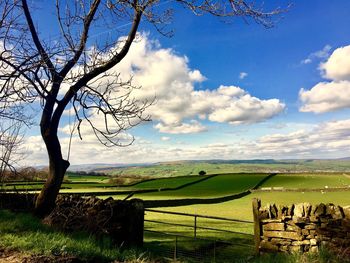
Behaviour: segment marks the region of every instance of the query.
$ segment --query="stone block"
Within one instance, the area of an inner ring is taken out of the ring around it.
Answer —
[[[315,215],[310,215],[309,220],[310,218],[310,222],[317,223],[319,222],[318,216],[317,218]]]
[[[305,229],[302,229],[301,231],[303,236],[304,234],[306,236],[310,234],[309,230]]]
[[[304,204],[300,203],[298,204],[296,204],[294,208],[294,214],[293,218],[295,217],[299,218],[297,217],[304,217],[305,213],[304,208]]]
[[[310,215],[312,207],[311,204],[306,202],[306,203],[303,204],[304,208],[304,216],[307,217]]]
[[[344,218],[344,214],[343,210],[341,206],[336,206],[335,209],[334,214],[332,216],[333,219],[342,219]]]
[[[310,230],[310,235],[316,235],[316,230]]]
[[[315,206],[314,215],[317,217],[324,215],[326,211],[326,207],[325,204],[321,203],[319,205]]]
[[[281,231],[285,230],[285,224],[283,223],[268,223],[263,225],[263,231],[267,231],[272,230]]]
[[[278,246],[271,243],[267,241],[264,241],[264,240],[260,242],[260,250],[265,251],[273,252],[277,252],[278,250]]]
[[[291,246],[289,247],[289,251],[293,253],[299,253],[303,252],[303,246],[299,245],[300,246]]]
[[[326,204],[326,210],[325,214],[334,219],[342,219],[344,217],[343,210],[340,206],[337,206],[333,204],[329,203],[330,204]]]
[[[286,226],[286,230],[289,231],[293,231],[302,233],[301,232],[301,228],[298,226],[294,224],[287,224]]]
[[[266,236],[261,236],[260,239],[263,240],[268,241],[272,238],[264,237]]]
[[[292,219],[295,224],[305,224],[310,223],[310,219],[309,218],[301,217],[293,216],[293,217]]]
[[[309,225],[305,225],[304,228],[305,229],[311,230],[315,230],[316,229],[316,225],[314,224],[307,224]]]
[[[270,242],[275,245],[289,245],[293,242],[291,240],[279,238],[271,238]]]
[[[325,214],[328,215],[332,215],[332,214],[334,211],[335,205],[332,203],[328,203],[325,205],[326,209]]]
[[[317,243],[318,243],[316,239],[310,239],[310,245],[313,246],[317,245]]]
[[[343,209],[344,217],[349,220],[350,220],[350,205],[348,206],[344,206]]]
[[[263,224],[274,223],[282,223],[284,222],[280,219],[263,219],[265,220],[261,220],[262,225]]]
[[[318,246],[311,246],[309,250],[310,253],[317,253],[319,250]]]
[[[287,231],[265,231],[264,234],[264,236],[274,238],[281,238],[295,240],[302,240],[303,237],[298,233],[297,232]]]
[[[310,245],[310,240],[303,240],[301,241],[293,241],[292,244],[294,246],[309,245]]]
[[[289,246],[287,245],[285,246],[280,246],[279,249],[280,251],[285,252],[289,252]]]

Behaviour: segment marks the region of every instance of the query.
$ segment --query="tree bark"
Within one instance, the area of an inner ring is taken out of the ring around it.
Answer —
[[[46,145],[47,150],[49,158],[49,172],[48,177],[44,186],[41,191],[36,200],[35,207],[35,214],[42,217],[48,214],[52,211],[55,206],[55,202],[61,186],[65,173],[68,168],[70,164],[68,161],[63,159],[62,156],[61,147],[57,135],[53,134],[43,134],[42,136]]]

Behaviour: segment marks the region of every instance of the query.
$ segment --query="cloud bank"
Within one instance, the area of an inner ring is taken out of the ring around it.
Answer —
[[[286,158],[322,158],[335,158],[349,156],[350,152],[350,119],[331,121],[301,129],[297,129],[288,133],[279,133],[269,134],[251,139],[246,138],[244,133],[238,140],[232,139],[228,144],[219,140],[216,142],[204,142],[200,145],[196,145],[184,143],[181,144],[174,142],[170,144],[163,144],[171,138],[167,137],[159,137],[160,141],[148,141],[142,138],[136,138],[135,143],[128,147],[117,147],[107,148],[102,145],[92,136],[84,136],[82,142],[78,137],[73,137],[70,158],[70,162],[75,164],[100,163],[133,163],[167,161],[173,160],[206,159],[251,159],[257,158],[262,159],[273,158],[277,159]],[[31,165],[36,164],[47,164],[47,158],[44,145],[41,140],[40,136],[31,136],[26,138],[25,146],[28,153],[25,159],[26,163]],[[68,149],[69,138],[62,138],[62,149],[65,157]],[[295,126],[295,124],[289,124]]]
[[[309,90],[301,89],[299,92],[299,98],[303,105],[298,109],[302,112],[306,112],[323,113],[348,108],[350,107],[350,45],[336,49],[331,55],[326,62],[320,64],[320,68],[322,76],[330,80],[330,81],[321,82],[317,84]]]

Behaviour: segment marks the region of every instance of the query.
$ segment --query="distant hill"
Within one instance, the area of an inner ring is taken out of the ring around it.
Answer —
[[[81,165],[72,165],[68,170],[72,171],[101,172],[112,175],[143,176],[158,176],[163,177],[189,175],[197,175],[199,171],[203,170],[210,174],[217,173],[247,172],[289,172],[287,173],[296,172],[350,172],[350,156],[349,158],[333,159],[285,159],[281,160],[269,159],[235,160],[222,160],[218,159],[206,160],[189,160],[152,163],[120,164],[102,164],[104,163]]]
[[[143,166],[152,165],[150,164],[145,163],[137,164],[111,164],[101,163],[98,163],[94,164],[88,164],[70,165],[69,169],[67,170],[72,172],[79,171],[84,171],[89,172],[102,170],[106,170],[118,168],[132,167],[135,166]]]

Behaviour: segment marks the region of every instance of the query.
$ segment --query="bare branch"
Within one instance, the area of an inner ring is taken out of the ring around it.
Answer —
[[[26,0],[22,0],[22,5],[23,9],[28,25],[33,41],[38,51],[42,58],[44,63],[47,65],[48,69],[50,72],[52,77],[55,78],[57,75],[53,64],[49,56],[43,47],[40,40],[36,29],[35,28]]]
[[[64,67],[59,74],[60,74],[61,78],[64,78],[67,74],[77,62],[79,59],[86,45],[87,37],[88,39],[88,34],[90,27],[91,23],[98,8],[100,3],[100,0],[94,0],[90,8],[90,10],[86,17],[84,18],[83,31],[80,41],[79,46],[73,58],[67,62],[67,63]]]

